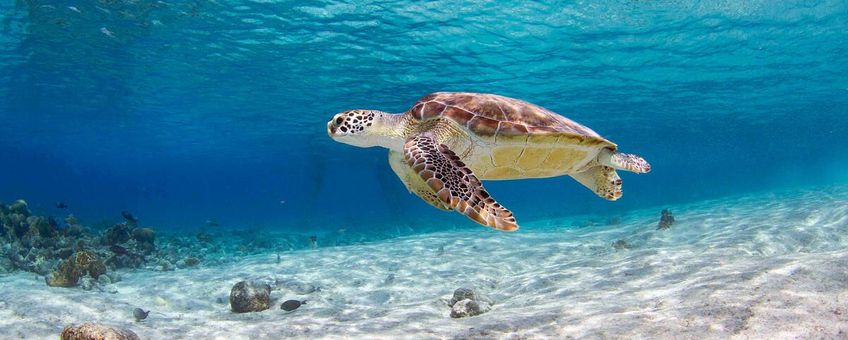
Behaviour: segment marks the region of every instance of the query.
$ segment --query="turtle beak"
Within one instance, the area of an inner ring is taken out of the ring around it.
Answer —
[[[332,137],[335,132],[335,127],[332,120],[327,123],[327,132],[330,137]]]

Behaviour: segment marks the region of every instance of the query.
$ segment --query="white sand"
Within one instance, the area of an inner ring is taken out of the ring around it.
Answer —
[[[655,231],[659,208],[623,215],[621,225],[553,229],[543,225],[571,225],[575,221],[549,221],[525,225],[519,233],[508,234],[484,229],[407,237],[370,244],[285,253],[278,265],[274,254],[255,256],[229,265],[163,272],[124,272],[116,294],[44,286],[43,279],[29,272],[0,276],[0,333],[4,338],[55,339],[65,325],[90,321],[127,327],[146,339],[275,339],[283,337],[312,338],[604,338],[848,338],[848,186],[786,193],[752,195],[671,208],[678,222],[668,231]],[[274,308],[260,313],[231,314],[227,299],[232,284],[248,277],[276,283]],[[472,287],[496,301],[491,312],[467,319],[451,319],[445,302],[457,287]],[[296,298],[308,299],[309,303],[291,314],[279,310],[280,301]],[[300,296],[290,288],[297,282],[319,286],[321,290]],[[138,323],[131,320],[134,306],[153,310],[148,320]],[[621,238],[634,246],[628,250],[615,250],[610,243]],[[394,282],[386,283],[387,275],[394,274]]]

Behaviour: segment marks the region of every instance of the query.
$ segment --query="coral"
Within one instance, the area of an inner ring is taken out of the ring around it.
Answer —
[[[107,268],[103,262],[99,261],[97,261],[88,266],[88,271],[89,275],[95,279],[103,275],[107,272]]]
[[[26,217],[30,217],[31,213],[25,200],[20,199],[11,204],[8,208],[11,214],[20,214]]]
[[[74,250],[72,248],[68,247],[66,248],[61,248],[57,250],[53,253],[56,258],[63,258],[61,259],[67,258],[73,255]]]
[[[75,215],[67,215],[63,229],[53,217],[32,215],[25,201],[19,200],[10,205],[0,204],[0,247],[0,272],[22,270],[49,276],[45,279],[50,286],[68,287],[77,285],[84,276],[88,275],[95,280],[107,272],[107,267],[121,268],[125,267],[140,268],[150,260],[157,261],[163,258],[165,254],[156,252],[154,243],[156,235],[152,228],[135,228],[127,223],[109,224],[100,229],[91,229],[80,224]],[[173,257],[184,258],[187,254],[181,253]]]
[[[47,286],[58,287],[72,287],[76,286],[82,274],[75,265],[75,261],[69,259],[61,262],[56,270],[46,280]]]
[[[5,230],[5,234],[13,238],[20,238],[29,230],[29,226],[26,222],[26,218],[23,214],[15,213],[10,213],[12,214],[6,215],[6,219],[3,224]]]
[[[149,228],[137,228],[132,230],[132,236],[137,242],[142,243],[146,243],[153,244],[155,240],[155,233],[153,229]]]
[[[184,262],[187,267],[190,267],[198,265],[200,262],[200,260],[198,258],[189,256],[184,261]]]
[[[97,279],[101,275],[105,274],[107,269],[103,262],[99,260],[97,256],[93,252],[85,251],[81,251],[76,254],[75,259],[76,266],[84,273],[88,273],[92,278]]]
[[[73,214],[69,214],[65,219],[66,224],[69,226],[75,226],[79,224],[78,220]]]
[[[83,236],[83,228],[78,225],[71,225],[66,229],[65,230],[65,235],[74,238],[78,238]]]
[[[131,238],[129,226],[125,223],[119,223],[121,224],[116,224],[109,228],[104,231],[103,240],[105,244],[110,245],[120,244],[128,241]]]
[[[212,236],[210,234],[203,232],[198,232],[196,235],[197,240],[201,242],[207,243],[211,243],[213,240]]]
[[[36,232],[39,236],[44,237],[51,237],[55,235],[55,231],[54,227],[50,224],[49,219],[43,217],[35,216],[30,216],[27,220],[27,222],[30,226],[30,230]]]
[[[107,269],[105,265],[101,262],[93,252],[85,251],[79,251],[74,256],[60,262],[57,269],[46,279],[47,285],[57,287],[72,287],[77,285],[81,277],[87,274],[92,278],[96,279],[100,276],[106,273]]]

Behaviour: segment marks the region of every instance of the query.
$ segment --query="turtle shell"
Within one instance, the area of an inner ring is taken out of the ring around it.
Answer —
[[[407,114],[420,121],[441,118],[449,119],[466,128],[467,131],[480,137],[542,135],[572,136],[574,141],[583,144],[591,144],[615,148],[615,144],[605,139],[591,129],[542,107],[525,101],[492,94],[452,92],[436,92],[423,97],[411,107]]]

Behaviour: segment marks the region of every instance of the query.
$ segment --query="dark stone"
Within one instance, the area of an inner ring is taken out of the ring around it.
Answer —
[[[265,310],[270,307],[270,285],[266,284],[261,284],[244,281],[240,281],[233,286],[229,299],[232,311],[237,313],[256,312]]]
[[[477,296],[473,290],[466,288],[459,288],[455,290],[452,298],[449,303],[449,306],[452,306],[459,301],[467,299],[473,300],[477,300]]]
[[[657,226],[657,229],[662,230],[664,230],[670,228],[675,222],[675,220],[672,214],[669,209],[663,209],[661,213],[661,218]]]
[[[450,316],[453,318],[460,318],[479,315],[489,311],[492,307],[486,302],[476,301],[469,299],[465,299],[456,302],[452,307]]]
[[[133,331],[108,326],[90,323],[86,323],[79,326],[73,326],[73,325],[65,327],[61,334],[61,340],[92,340],[96,339],[101,340],[141,340]]]

